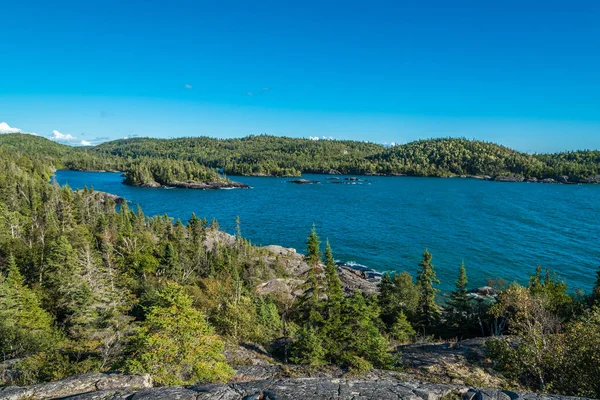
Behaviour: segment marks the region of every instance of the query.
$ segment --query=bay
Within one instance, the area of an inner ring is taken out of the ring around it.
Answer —
[[[594,283],[600,260],[600,185],[571,185],[494,182],[455,178],[450,179],[405,177],[359,177],[360,181],[347,181],[343,175],[337,180],[325,175],[305,175],[301,178],[322,182],[310,185],[289,183],[290,178],[236,177],[230,178],[250,185],[253,189],[217,190],[157,189],[123,186],[121,173],[101,172],[57,171],[56,180],[73,188],[87,187],[116,194],[142,207],[146,215],[168,215],[186,222],[194,211],[199,218],[217,219],[222,230],[234,234],[236,216],[240,217],[242,234],[256,245],[276,244],[304,251],[306,237],[314,223],[322,240],[329,240],[336,259],[362,264],[380,271],[408,271],[414,275],[424,250],[429,248],[441,283],[440,288],[447,291],[452,289],[461,261],[465,262],[469,276],[469,287],[483,286],[487,278],[496,277],[525,284],[537,265],[553,270],[569,284],[570,290],[583,289],[589,292]]]

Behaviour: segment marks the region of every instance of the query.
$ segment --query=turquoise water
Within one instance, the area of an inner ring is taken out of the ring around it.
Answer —
[[[289,183],[287,178],[233,177],[238,181],[252,185],[252,189],[204,191],[197,190],[136,188],[123,185],[120,174],[68,171],[57,171],[57,182],[76,188],[90,187],[119,195],[142,207],[147,215],[168,214],[185,222],[194,211],[198,217],[218,219],[221,229],[231,233],[235,232],[235,217],[240,216],[242,234],[256,244],[275,244],[304,250],[306,237],[314,222],[323,241],[328,238],[337,259],[359,263],[381,271],[394,270],[415,273],[424,249],[429,248],[444,291],[452,288],[462,259],[466,263],[471,287],[484,285],[487,277],[501,277],[510,282],[516,280],[525,283],[538,264],[554,270],[568,282],[570,289],[580,288],[589,291],[594,283],[596,270],[600,262],[600,185],[559,185],[491,182],[466,179],[415,178],[411,177],[364,177],[365,181],[354,184],[334,184],[323,175],[306,175],[302,178],[321,181],[320,185],[301,185]]]

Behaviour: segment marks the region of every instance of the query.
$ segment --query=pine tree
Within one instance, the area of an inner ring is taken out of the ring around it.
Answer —
[[[435,297],[439,290],[433,287],[433,284],[439,284],[433,264],[431,262],[432,256],[426,248],[423,258],[419,266],[422,268],[418,271],[417,282],[420,293],[419,305],[418,309],[421,327],[426,331],[430,331],[434,328],[438,321],[440,316],[440,312],[439,307],[436,303]]]
[[[472,306],[471,301],[468,295],[467,288],[468,281],[465,264],[462,262],[459,272],[458,278],[456,282],[456,289],[450,293],[450,298],[447,303],[446,312],[446,319],[451,329],[461,336],[465,334],[469,329],[469,322],[472,311]]]

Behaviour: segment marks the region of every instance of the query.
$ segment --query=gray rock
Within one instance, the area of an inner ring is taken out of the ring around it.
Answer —
[[[0,390],[0,400],[18,400],[26,398],[41,399],[46,399],[61,398],[84,393],[102,391],[112,391],[113,394],[115,389],[124,390],[129,390],[152,387],[152,380],[149,375],[138,376],[134,375],[110,374],[92,373],[70,377],[60,381],[33,385],[26,387],[7,387]]]
[[[495,181],[500,182],[523,182],[524,180],[525,179],[521,176],[496,176],[494,179]]]
[[[414,381],[400,381],[392,379],[370,380],[354,379],[304,378],[302,379],[269,379],[257,381],[222,384],[202,384],[184,387],[169,387],[146,389],[127,393],[108,391],[69,397],[73,400],[87,400],[94,399],[115,400],[128,399],[135,400],[182,399],[206,400],[210,399],[229,400],[274,400],[319,399],[358,400],[362,399],[391,400],[439,400],[446,396],[461,397],[466,400],[528,400],[575,399],[567,397],[511,392],[492,389],[477,389],[454,385],[446,385]]]

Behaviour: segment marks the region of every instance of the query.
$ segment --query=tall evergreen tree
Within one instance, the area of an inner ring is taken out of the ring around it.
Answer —
[[[433,284],[439,284],[440,282],[436,277],[434,266],[431,262],[432,256],[426,248],[423,258],[419,266],[421,267],[418,272],[417,281],[420,293],[420,297],[418,311],[420,318],[420,326],[424,331],[429,332],[433,329],[439,320],[440,314],[440,310],[435,299],[437,293],[439,293],[439,289],[433,287]]]
[[[334,306],[339,307],[343,298],[343,293],[340,279],[337,270],[331,247],[329,241],[326,242],[325,259],[325,272],[327,284],[327,293],[330,304]]]
[[[309,266],[315,268],[319,268],[319,265],[322,261],[321,257],[322,255],[320,248],[321,243],[316,230],[314,223],[312,229],[307,239],[307,249],[305,259]]]
[[[456,284],[456,289],[450,293],[450,298],[447,303],[446,310],[446,320],[449,327],[453,334],[455,333],[461,336],[468,332],[470,319],[472,311],[472,306],[471,301],[468,295],[467,287],[468,281],[465,265],[463,261],[459,270],[459,275]]]

